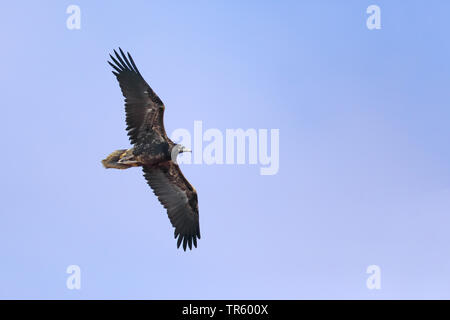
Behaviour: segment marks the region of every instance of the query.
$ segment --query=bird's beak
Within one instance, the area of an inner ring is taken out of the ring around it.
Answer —
[[[185,148],[184,147],[183,152],[192,152],[192,150],[187,148]]]

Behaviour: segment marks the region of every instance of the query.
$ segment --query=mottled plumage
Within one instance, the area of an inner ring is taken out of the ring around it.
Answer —
[[[144,176],[162,205],[166,208],[170,220],[175,230],[175,238],[178,237],[177,248],[182,244],[185,251],[188,246],[192,250],[192,244],[196,247],[200,234],[197,193],[195,189],[187,180],[182,173],[178,165],[172,160],[172,156],[176,157],[179,153],[189,151],[183,147],[172,142],[165,132],[163,120],[165,106],[161,100],[146,82],[141,75],[129,53],[126,55],[119,47],[120,55],[114,49],[115,57],[110,55],[112,62],[107,61],[114,69],[113,73],[117,78],[125,100],[126,120],[128,135],[133,147],[129,149],[124,149],[115,151],[102,161],[105,168],[125,169],[130,167],[139,166],[143,168]]]

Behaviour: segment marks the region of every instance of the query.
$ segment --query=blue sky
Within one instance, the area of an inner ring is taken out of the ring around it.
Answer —
[[[113,3],[104,1],[17,1],[4,4],[0,16],[2,76],[1,164],[0,267],[0,298],[81,299],[249,299],[335,299],[450,298],[449,214],[450,210],[450,89],[450,46],[448,17],[449,1],[329,1],[202,1],[192,2],[118,1]],[[280,171],[274,176],[261,176],[257,165],[182,165],[183,172],[198,191],[202,236],[198,248],[189,253],[177,250],[168,218],[137,168],[124,171],[104,170],[100,162],[110,151],[130,146],[125,131],[123,100],[118,85],[106,62],[109,53],[119,46],[131,53],[141,72],[166,105],[165,126],[169,133],[178,128],[193,129],[194,120],[202,120],[204,128],[280,129]],[[81,30],[66,29],[66,8],[73,3],[81,7]],[[373,3],[381,8],[381,30],[366,29],[366,8]],[[70,265],[81,266],[81,290],[66,289],[66,268]],[[381,267],[381,290],[368,290],[366,269],[370,264]]]

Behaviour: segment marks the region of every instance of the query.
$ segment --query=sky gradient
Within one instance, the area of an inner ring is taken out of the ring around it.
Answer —
[[[5,3],[0,13],[2,77],[1,157],[0,272],[0,299],[341,299],[450,298],[450,125],[450,48],[449,1],[283,1],[170,1],[79,1],[18,1]],[[172,228],[164,210],[144,180],[140,169],[105,170],[100,162],[109,152],[130,146],[125,131],[123,97],[106,61],[110,52],[119,46],[131,53],[143,76],[165,103],[165,126],[168,134],[181,127],[193,131],[194,121],[202,120],[204,129],[280,129],[280,163],[277,175],[261,176],[258,165],[182,165],[182,171],[198,191],[202,238],[192,252],[177,251]],[[66,29],[66,8],[73,3],[81,7],[81,30]],[[366,29],[366,8],[373,3],[381,7],[381,30]],[[66,269],[70,264],[81,267],[81,290],[68,290]],[[370,264],[381,267],[381,290],[368,290],[366,269]]]

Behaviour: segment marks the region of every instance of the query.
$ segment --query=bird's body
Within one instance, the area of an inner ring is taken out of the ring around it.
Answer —
[[[190,151],[180,145],[174,143],[168,138],[164,128],[163,118],[165,106],[160,99],[142,77],[129,53],[128,58],[120,48],[121,56],[114,50],[116,58],[110,55],[113,63],[108,62],[114,69],[113,73],[118,79],[125,100],[126,118],[128,134],[133,147],[128,149],[123,149],[115,151],[102,161],[105,168],[126,169],[132,167],[142,167],[146,180],[161,203],[166,208],[170,220],[175,230],[175,238],[178,238],[177,246],[183,245],[185,251],[188,245],[191,250],[194,243],[195,248],[200,235],[197,192],[184,176],[175,161],[178,153]]]

